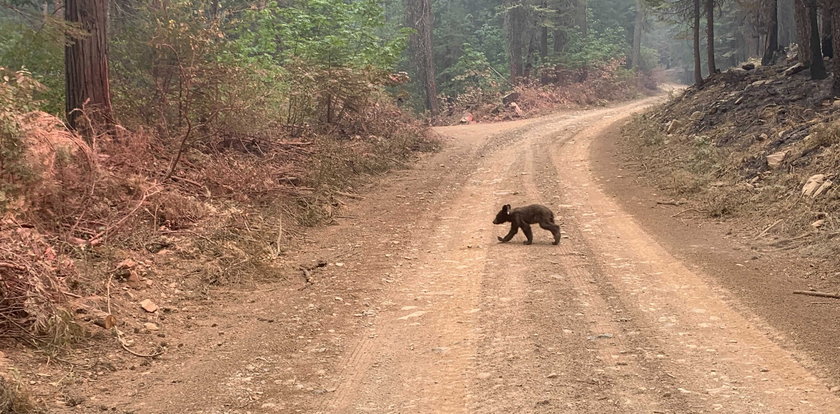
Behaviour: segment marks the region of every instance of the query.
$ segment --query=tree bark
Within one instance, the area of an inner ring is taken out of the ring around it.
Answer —
[[[639,67],[641,59],[641,44],[644,20],[644,6],[642,0],[635,0],[636,13],[635,18],[631,59],[631,68],[639,71]]]
[[[568,32],[574,25],[573,19],[571,17],[573,5],[570,0],[566,0],[556,7],[556,13],[558,17],[556,23],[556,27],[554,31],[554,41],[553,46],[555,54],[560,54],[566,51],[566,47],[569,39]]]
[[[588,33],[588,20],[587,16],[588,0],[575,0],[575,24],[580,30],[582,36],[586,36]]]
[[[778,13],[779,43],[782,48],[796,42],[796,32],[797,30],[794,15],[795,15],[794,8],[795,10],[794,2],[787,0],[778,2]]]
[[[812,58],[811,43],[811,25],[809,19],[809,12],[806,4],[806,0],[795,0],[794,11],[794,17],[796,26],[797,40],[796,40],[799,47],[798,60],[806,66],[810,66]]]
[[[431,5],[431,0],[405,0],[406,25],[415,30],[409,37],[409,50],[417,71],[417,77],[422,86],[424,94],[424,107],[434,116],[439,113],[439,107],[437,99],[437,93],[436,74],[434,62],[432,33],[433,29],[433,17]]]
[[[510,66],[510,74],[512,83],[516,83],[521,79],[524,74],[524,63],[523,59],[524,43],[524,38],[526,30],[527,13],[521,0],[506,0],[507,10],[505,17],[507,29],[508,50]],[[405,0],[409,2],[413,0]]]
[[[541,57],[544,58],[548,56],[548,40],[549,36],[548,27],[545,21],[546,17],[543,13],[540,17],[540,29],[539,52]],[[542,5],[543,9],[548,9],[548,1],[543,1]]]
[[[768,0],[768,30],[766,46],[762,60],[762,65],[769,65],[775,63],[776,55],[779,49],[778,34],[779,30],[778,23],[778,0]]]
[[[700,46],[700,0],[693,0],[693,28],[692,26],[693,36],[694,62],[694,77],[696,86],[701,86],[703,82]]]
[[[108,0],[67,0],[65,4],[65,20],[76,25],[90,35],[71,39],[71,43],[65,47],[65,65],[66,113],[68,126],[76,130],[89,141],[98,128],[102,128],[106,131],[112,131],[113,119],[109,80],[108,47],[107,29],[108,25]],[[84,122],[85,117],[91,122]]]
[[[713,75],[717,71],[715,57],[715,43],[714,20],[714,8],[715,4],[714,0],[706,0],[705,4],[707,20],[707,63],[709,71],[709,76]]]
[[[832,28],[833,32],[832,36],[833,46],[833,50],[840,51],[840,5],[833,4],[830,11],[832,18]],[[835,96],[840,96],[840,56],[838,56],[833,59],[833,92]]]
[[[809,0],[808,4],[809,8],[809,19],[811,28],[810,31],[811,35],[810,39],[811,47],[811,65],[810,69],[811,75],[811,79],[815,80],[824,79],[828,77],[824,63],[821,45],[821,40],[819,30],[817,0]]]
[[[833,33],[832,10],[833,6],[832,4],[836,0],[823,0],[821,5],[822,11],[822,48],[823,56],[833,58],[834,54],[833,41]]]

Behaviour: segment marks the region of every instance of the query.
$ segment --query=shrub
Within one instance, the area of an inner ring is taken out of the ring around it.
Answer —
[[[25,150],[21,120],[23,114],[35,108],[38,103],[33,97],[35,93],[43,89],[42,85],[33,79],[29,73],[24,71],[12,72],[0,66],[0,218],[14,201],[18,201],[23,190],[34,181],[35,175],[25,159]]]

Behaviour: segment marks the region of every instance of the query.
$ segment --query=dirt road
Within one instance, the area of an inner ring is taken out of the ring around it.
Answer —
[[[331,265],[313,272],[311,286],[291,272],[288,280],[246,292],[233,292],[223,301],[181,311],[192,322],[190,330],[171,340],[180,345],[160,360],[126,373],[117,372],[103,390],[89,405],[141,413],[247,413],[294,412],[317,413],[512,413],[535,412],[592,413],[840,413],[840,400],[831,378],[814,374],[809,355],[780,346],[779,336],[703,271],[676,258],[602,189],[592,171],[590,144],[611,124],[655,101],[651,99],[614,108],[566,113],[540,119],[501,124],[438,128],[448,138],[445,151],[372,185],[337,224],[308,234],[309,243],[290,260],[303,264],[325,259]],[[495,242],[508,228],[490,223],[497,210],[504,204],[542,203],[553,208],[565,233],[560,246],[552,246],[550,232],[534,229],[535,244],[525,247],[521,233],[508,245]]]

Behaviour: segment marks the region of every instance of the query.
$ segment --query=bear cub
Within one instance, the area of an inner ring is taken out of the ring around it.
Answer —
[[[543,229],[550,231],[554,237],[553,245],[558,245],[561,238],[561,233],[560,228],[554,221],[554,214],[550,209],[542,205],[536,204],[511,209],[511,205],[508,204],[503,206],[501,210],[496,216],[493,222],[495,224],[501,224],[507,222],[511,222],[511,228],[508,234],[504,237],[498,237],[498,240],[503,243],[510,241],[517,232],[521,228],[527,239],[524,243],[526,246],[532,244],[533,236],[531,229],[530,224],[538,224]]]

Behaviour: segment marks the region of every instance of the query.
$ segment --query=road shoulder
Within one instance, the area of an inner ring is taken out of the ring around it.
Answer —
[[[835,341],[840,335],[840,302],[791,294],[795,290],[807,290],[814,268],[820,264],[801,258],[793,257],[781,251],[764,250],[752,242],[751,238],[735,221],[718,221],[686,214],[688,207],[663,204],[672,201],[670,197],[649,186],[639,172],[620,155],[627,150],[620,144],[620,130],[622,123],[616,123],[594,141],[590,149],[593,174],[605,192],[630,214],[673,255],[712,277],[710,281],[727,291],[732,305],[757,317],[757,323],[766,325],[774,334],[772,339],[790,351],[813,372],[833,384],[840,384],[840,348]]]

